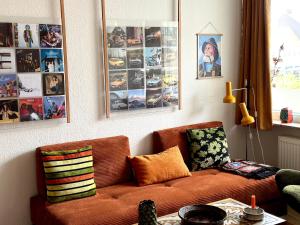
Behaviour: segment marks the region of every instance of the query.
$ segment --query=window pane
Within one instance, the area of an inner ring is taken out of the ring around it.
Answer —
[[[282,109],[280,108],[288,107],[294,111],[300,113],[300,0],[272,0],[271,19],[271,65],[272,71],[271,75],[272,79],[272,104],[273,112]]]

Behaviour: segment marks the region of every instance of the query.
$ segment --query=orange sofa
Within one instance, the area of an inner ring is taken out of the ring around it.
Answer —
[[[257,204],[269,211],[278,215],[285,212],[285,205],[282,200],[273,177],[262,180],[247,179],[243,177],[220,171],[216,169],[209,169],[192,173],[191,177],[180,178],[156,184],[141,187],[137,186],[131,173],[130,166],[126,159],[130,152],[128,138],[124,136],[117,136],[115,137],[105,138],[75,142],[52,145],[37,148],[36,155],[36,169],[37,175],[38,195],[31,198],[30,204],[31,208],[31,217],[33,225],[127,225],[136,223],[138,220],[138,205],[141,200],[148,199],[154,200],[156,204],[158,215],[163,215],[175,212],[184,205],[206,203],[230,197],[236,199],[245,203],[249,203],[251,193],[257,195]],[[51,204],[46,201],[46,188],[44,180],[43,169],[40,154],[41,150],[51,151],[61,149],[72,149],[92,144],[93,148],[95,175],[95,180],[97,187],[97,194],[91,197],[59,203]],[[178,144],[185,158],[185,160],[188,160],[185,132],[186,128],[195,128],[212,127],[217,125],[221,125],[221,122],[209,122],[157,131],[153,133],[153,140],[154,152],[158,152]]]

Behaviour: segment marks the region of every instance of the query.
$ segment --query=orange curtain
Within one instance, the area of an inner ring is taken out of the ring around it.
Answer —
[[[271,90],[269,57],[270,35],[270,8],[271,0],[243,0],[242,21],[241,51],[240,60],[240,65],[239,86],[242,87],[248,86],[247,105],[250,114],[254,116],[255,114],[254,99],[255,101],[257,110],[257,125],[260,130],[268,130],[272,129],[272,118],[271,95]],[[242,116],[239,108],[236,109],[236,123],[240,124]],[[238,103],[246,97],[240,94],[237,99]],[[255,95],[255,99],[252,90],[253,87]]]

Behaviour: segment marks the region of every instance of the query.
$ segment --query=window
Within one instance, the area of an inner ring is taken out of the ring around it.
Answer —
[[[294,116],[294,122],[300,122],[300,0],[273,0],[271,6],[271,63],[272,99],[272,107],[274,119],[279,121],[279,113],[282,108],[287,107],[293,110]]]

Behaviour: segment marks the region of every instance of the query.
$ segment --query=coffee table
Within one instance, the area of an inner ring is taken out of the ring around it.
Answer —
[[[249,206],[245,204],[233,199],[229,198],[215,202],[207,204],[210,205],[216,206],[226,211],[227,215],[227,217],[224,223],[224,225],[273,225],[278,224],[287,225],[291,225],[283,219],[275,216],[271,214],[265,212],[263,221],[250,221],[242,218],[243,212],[242,213],[243,209],[244,208]],[[181,220],[180,219],[177,212],[175,213],[160,217],[158,219],[159,224],[164,225],[180,225]]]

